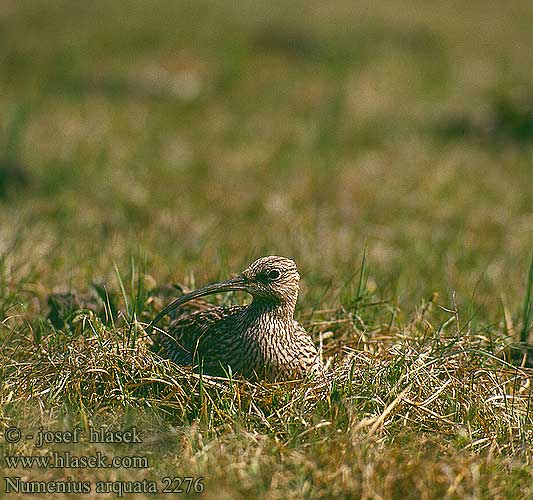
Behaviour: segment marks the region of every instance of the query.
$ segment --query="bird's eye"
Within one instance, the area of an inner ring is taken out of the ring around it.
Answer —
[[[270,280],[275,280],[279,278],[280,277],[280,273],[278,270],[274,269],[267,272],[267,278]]]

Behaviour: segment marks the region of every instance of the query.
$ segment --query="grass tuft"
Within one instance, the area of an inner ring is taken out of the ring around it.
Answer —
[[[522,314],[522,329],[520,335],[520,341],[525,344],[527,344],[529,339],[529,334],[533,325],[533,254],[532,252],[527,282],[527,286],[524,298],[524,304]]]

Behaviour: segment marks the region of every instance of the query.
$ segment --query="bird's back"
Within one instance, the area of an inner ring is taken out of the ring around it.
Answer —
[[[210,374],[219,374],[225,370],[221,368],[232,364],[231,352],[238,347],[238,338],[236,324],[241,313],[245,306],[215,307],[211,306],[210,308],[201,308],[195,312],[178,314],[176,318],[171,323],[167,332],[159,332],[159,347],[161,355],[170,359],[180,365],[188,366],[192,365],[196,366],[201,365],[204,372]]]

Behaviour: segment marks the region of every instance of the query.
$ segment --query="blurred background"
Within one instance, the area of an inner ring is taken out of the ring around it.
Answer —
[[[337,305],[343,292],[357,286],[357,275],[366,244],[369,290],[383,298],[411,309],[436,291],[447,306],[455,290],[459,302],[475,300],[487,320],[501,319],[501,303],[520,311],[533,242],[533,11],[530,0],[450,2],[383,0],[372,2],[296,0],[291,2],[131,0],[107,2],[2,0],[0,10],[0,253],[10,257],[12,274],[43,293],[61,287],[86,288],[91,281],[114,279],[113,263],[126,270],[132,257],[143,262],[156,282],[195,280],[199,285],[239,271],[256,257],[273,253],[295,258],[304,280],[300,308]]]

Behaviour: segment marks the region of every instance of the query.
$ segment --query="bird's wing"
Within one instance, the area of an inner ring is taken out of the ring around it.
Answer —
[[[301,374],[321,372],[323,367],[321,355],[310,335],[307,332],[297,321],[294,321],[295,345],[297,345],[299,354],[298,361],[299,368],[303,373]]]
[[[168,358],[181,365],[192,365],[194,359],[197,354],[201,355],[207,350],[211,351],[214,347],[210,344],[218,343],[217,332],[221,325],[243,310],[243,306],[232,306],[228,307],[212,307],[200,310],[187,315],[180,315],[170,323],[168,331],[159,333],[159,340],[160,354],[164,357]]]

